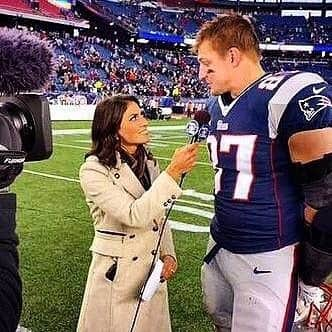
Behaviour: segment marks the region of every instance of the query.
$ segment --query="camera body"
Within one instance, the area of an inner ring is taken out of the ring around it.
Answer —
[[[46,97],[36,94],[18,94],[14,96],[0,96],[0,189],[5,188],[12,184],[23,169],[23,163],[26,161],[38,161],[48,159],[52,153],[52,136],[49,106]]]
[[[13,124],[19,134],[21,139],[22,149],[26,154],[25,161],[37,161],[47,159],[52,155],[52,136],[49,104],[46,97],[36,94],[30,94],[21,94],[14,96],[6,96],[0,97],[0,115],[7,117]]]

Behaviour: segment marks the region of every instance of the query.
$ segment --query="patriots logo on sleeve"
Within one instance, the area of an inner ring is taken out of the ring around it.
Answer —
[[[322,95],[316,94],[313,95],[309,97],[298,101],[301,110],[304,114],[307,121],[310,121],[317,113],[326,108],[332,106],[331,100],[327,97]],[[315,90],[312,91],[315,93]]]

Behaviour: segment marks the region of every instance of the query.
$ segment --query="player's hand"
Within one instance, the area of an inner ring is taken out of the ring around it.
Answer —
[[[195,165],[197,161],[198,154],[199,148],[199,143],[193,143],[180,148],[176,149],[172,157],[172,159],[169,165],[166,169],[166,172],[176,181],[178,181],[182,174],[186,173],[192,170]]]
[[[167,255],[162,258],[163,264],[164,262],[163,268],[161,274],[161,281],[163,281],[168,280],[172,278],[176,272],[177,268],[177,263],[174,257],[170,255]]]

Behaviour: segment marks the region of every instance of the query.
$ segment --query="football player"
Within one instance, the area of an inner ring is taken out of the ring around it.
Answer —
[[[258,38],[251,24],[246,18],[236,15],[219,17],[203,25],[196,38],[194,50],[197,54],[200,67],[199,74],[201,79],[207,82],[215,102],[209,105],[211,117],[208,144],[212,163],[215,169],[215,213],[210,228],[211,236],[202,272],[202,285],[205,305],[218,331],[231,328],[233,332],[270,331],[291,331],[296,305],[299,272],[305,286],[310,287],[320,285],[331,271],[332,263],[332,176],[331,172],[332,138],[332,88],[317,74],[306,72],[290,72],[266,73],[260,63],[261,57]]]

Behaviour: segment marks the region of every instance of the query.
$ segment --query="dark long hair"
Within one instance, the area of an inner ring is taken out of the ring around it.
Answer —
[[[106,166],[115,167],[117,161],[116,156],[116,152],[121,150],[120,140],[118,134],[123,116],[130,102],[135,102],[139,107],[139,101],[135,96],[129,95],[117,95],[105,99],[98,104],[95,111],[93,120],[91,133],[92,143],[92,149],[86,154],[85,158],[91,155],[96,155],[101,163]]]

